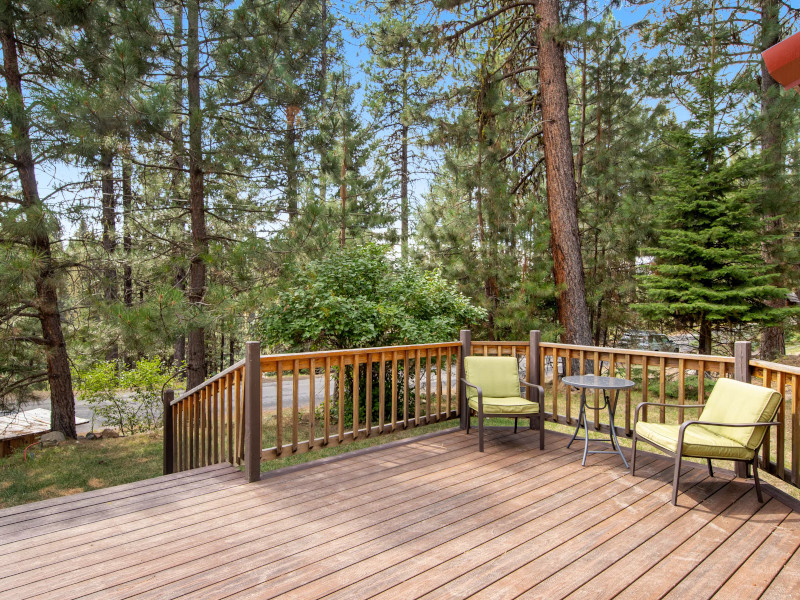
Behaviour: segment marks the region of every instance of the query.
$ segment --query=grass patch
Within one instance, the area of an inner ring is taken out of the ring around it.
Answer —
[[[68,442],[59,446],[47,448],[33,447],[35,458],[24,461],[21,449],[5,459],[0,459],[0,507],[7,507],[151,478],[162,474],[162,437],[157,434],[143,434],[134,436],[104,440]]]

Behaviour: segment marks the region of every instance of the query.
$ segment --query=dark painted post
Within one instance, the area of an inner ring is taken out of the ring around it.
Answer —
[[[174,424],[172,412],[172,402],[174,399],[174,391],[171,389],[166,389],[163,394],[163,426],[164,430],[163,441],[163,474],[167,475],[174,472]]]
[[[245,372],[245,380],[244,384],[245,392],[245,417],[244,421],[245,429],[245,450],[244,455],[245,475],[248,482],[260,481],[261,445],[261,383],[260,342],[251,341],[246,343]]]
[[[527,371],[528,377],[528,381],[538,385],[542,385],[540,378],[541,369],[540,358],[540,348],[541,334],[539,330],[531,330],[529,334],[529,349]],[[533,392],[529,389],[529,394]]]
[[[747,383],[751,383],[750,370],[749,364],[752,356],[751,341],[736,341],[734,347],[734,379]],[[737,477],[747,478],[748,474],[747,463],[740,461],[735,461],[735,473]]]
[[[471,330],[460,330],[461,354],[458,371],[458,380],[460,415],[460,425],[461,429],[466,429],[469,417],[469,411],[466,396],[466,388],[461,381],[464,376],[464,358],[471,355]]]

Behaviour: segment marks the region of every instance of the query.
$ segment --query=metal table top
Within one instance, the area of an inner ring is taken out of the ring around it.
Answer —
[[[592,375],[580,375],[576,376],[571,376],[563,377],[561,381],[566,385],[577,388],[596,389],[617,389],[615,390],[631,388],[636,384],[633,381],[622,378]]]

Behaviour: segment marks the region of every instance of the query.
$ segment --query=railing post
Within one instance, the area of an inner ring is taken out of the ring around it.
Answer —
[[[461,381],[464,376],[464,358],[470,355],[471,351],[471,330],[466,329],[460,331],[461,353],[458,370],[458,382],[460,409],[460,425],[461,429],[466,429],[469,417],[469,411],[466,393],[466,387]]]
[[[747,383],[751,382],[749,363],[752,357],[751,341],[736,341],[734,347],[734,377],[737,381],[741,381]]]
[[[260,343],[255,341],[246,342],[245,373],[245,380],[244,384],[245,392],[244,404],[245,450],[244,455],[245,475],[248,482],[260,481],[261,445],[261,380]]]
[[[528,381],[538,385],[542,385],[540,378],[541,369],[540,358],[540,350],[541,332],[538,330],[531,330],[529,334],[529,347],[527,371]],[[529,395],[533,392],[529,387]]]
[[[172,408],[171,404],[174,399],[174,390],[170,389],[165,389],[162,397],[163,405],[163,474],[168,475],[174,473],[174,424],[172,416]]]
[[[747,341],[736,341],[734,347],[734,377],[737,381],[741,381],[747,383],[751,382],[749,362],[750,363],[752,353],[751,342]],[[735,473],[737,477],[746,478],[748,475],[748,468],[746,463],[741,461],[735,461],[734,466]]]

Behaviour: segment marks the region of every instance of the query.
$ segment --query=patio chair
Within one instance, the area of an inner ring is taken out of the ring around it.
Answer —
[[[631,475],[635,474],[637,443],[640,439],[674,457],[675,463],[674,469],[672,503],[676,505],[682,457],[706,458],[709,474],[713,476],[712,459],[732,460],[752,465],[756,492],[759,502],[763,502],[758,473],[758,451],[770,426],[780,425],[772,421],[782,400],[781,394],[771,389],[725,378],[717,381],[698,419],[688,421],[678,425],[639,421],[640,410],[646,406],[665,406],[682,408],[699,407],[704,405],[680,405],[649,402],[640,403],[636,408],[633,433]]]
[[[534,429],[534,419],[538,421],[540,449],[544,449],[544,425],[543,412],[544,390],[541,386],[519,379],[517,359],[513,357],[487,357],[471,356],[464,359],[465,378],[460,381],[466,385],[467,397],[467,434],[469,434],[472,411],[477,414],[479,434],[479,451],[484,452],[484,418],[490,417],[514,418],[514,433],[517,433],[518,418],[529,419],[530,429]],[[520,383],[533,390],[534,401],[530,401],[522,397]]]

